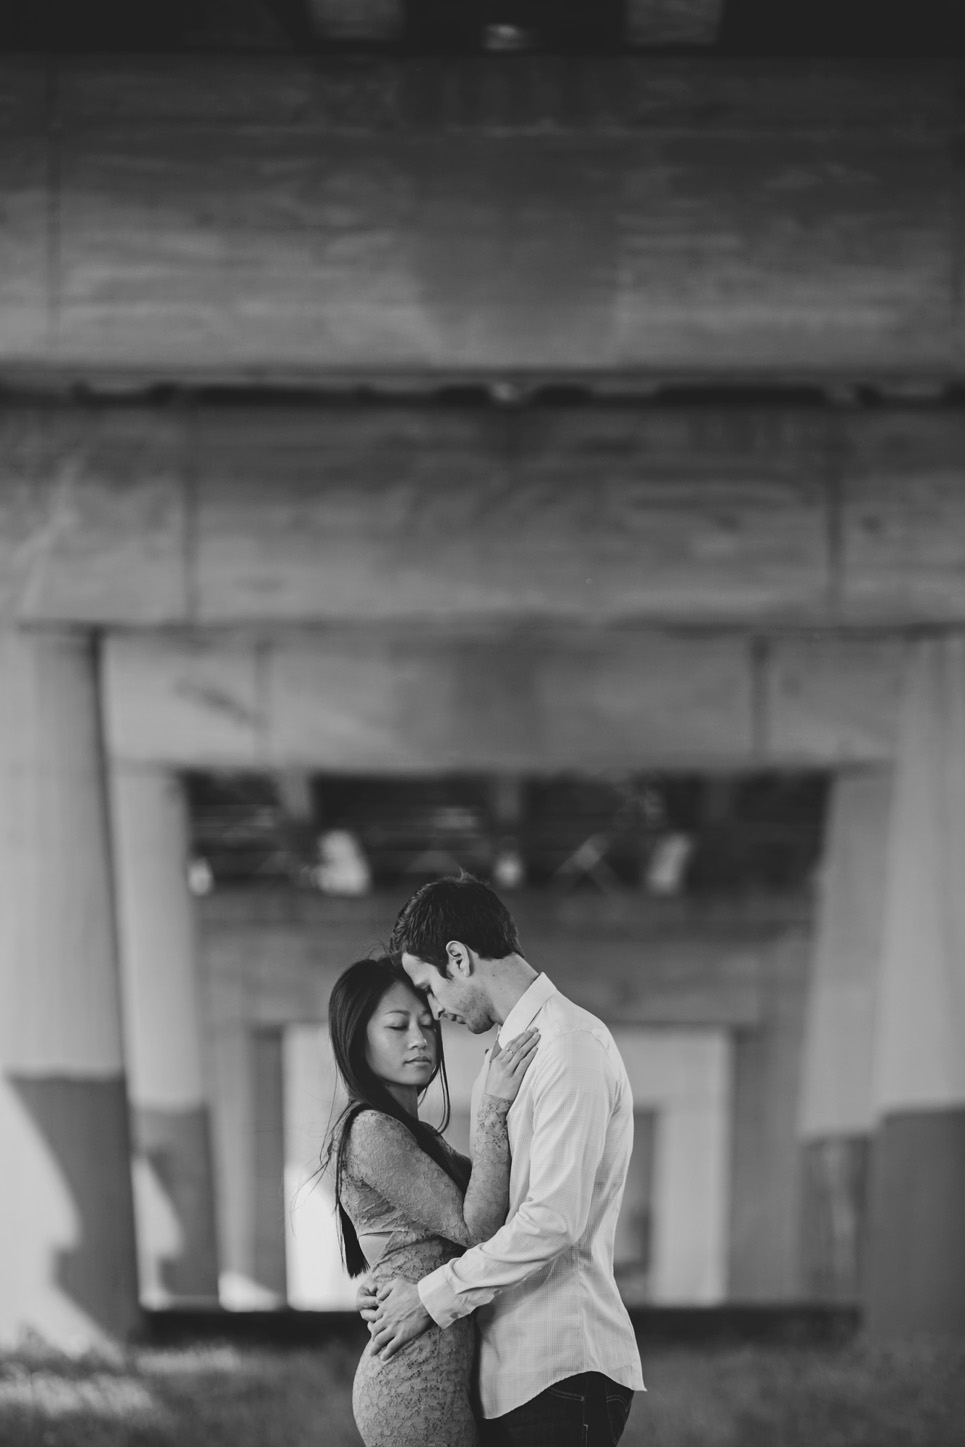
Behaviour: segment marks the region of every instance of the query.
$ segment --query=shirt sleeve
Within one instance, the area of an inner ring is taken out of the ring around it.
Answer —
[[[595,1178],[604,1152],[607,1129],[614,1105],[615,1081],[606,1047],[588,1031],[577,1029],[542,1045],[533,1064],[533,1127],[529,1191],[517,1211],[492,1238],[424,1278],[419,1284],[420,1299],[432,1318],[443,1327],[492,1300],[501,1291],[517,1285],[577,1242],[587,1226]]]

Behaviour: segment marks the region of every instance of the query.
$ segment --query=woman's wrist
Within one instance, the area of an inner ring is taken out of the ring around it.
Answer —
[[[489,1110],[502,1115],[506,1114],[509,1108],[513,1102],[509,1099],[498,1095],[491,1094],[487,1092],[482,1097],[480,1104],[480,1113],[484,1110]]]

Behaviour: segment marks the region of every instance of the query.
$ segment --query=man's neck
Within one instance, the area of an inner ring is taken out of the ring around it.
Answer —
[[[492,974],[489,993],[496,1023],[501,1026],[519,1001],[538,976],[538,972],[521,956],[513,954],[497,962]]]

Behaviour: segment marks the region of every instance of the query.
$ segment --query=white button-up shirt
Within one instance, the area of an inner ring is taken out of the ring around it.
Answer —
[[[633,1141],[632,1097],[626,1070],[609,1031],[602,1022],[561,995],[545,975],[540,975],[525,992],[498,1031],[501,1045],[535,1022],[540,1031],[539,1046],[507,1117],[512,1156],[509,1217],[495,1236],[422,1279],[418,1293],[431,1317],[442,1327],[475,1310],[480,1333],[480,1385],[483,1416],[500,1417],[567,1376],[595,1370],[632,1389],[644,1389],[636,1336],[612,1274],[614,1239]],[[474,1121],[488,1069],[488,1057],[473,1088],[472,1108]]]

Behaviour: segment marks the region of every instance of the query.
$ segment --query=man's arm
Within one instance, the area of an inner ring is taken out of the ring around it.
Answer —
[[[613,1101],[614,1080],[607,1048],[588,1031],[573,1031],[543,1045],[531,1072],[534,1105],[529,1194],[513,1217],[490,1239],[424,1278],[417,1289],[409,1283],[396,1281],[384,1289],[372,1340],[385,1360],[416,1333],[411,1329],[417,1320],[428,1326],[428,1317],[443,1327],[491,1300],[501,1291],[520,1283],[578,1241],[586,1227],[595,1177],[603,1152]]]

